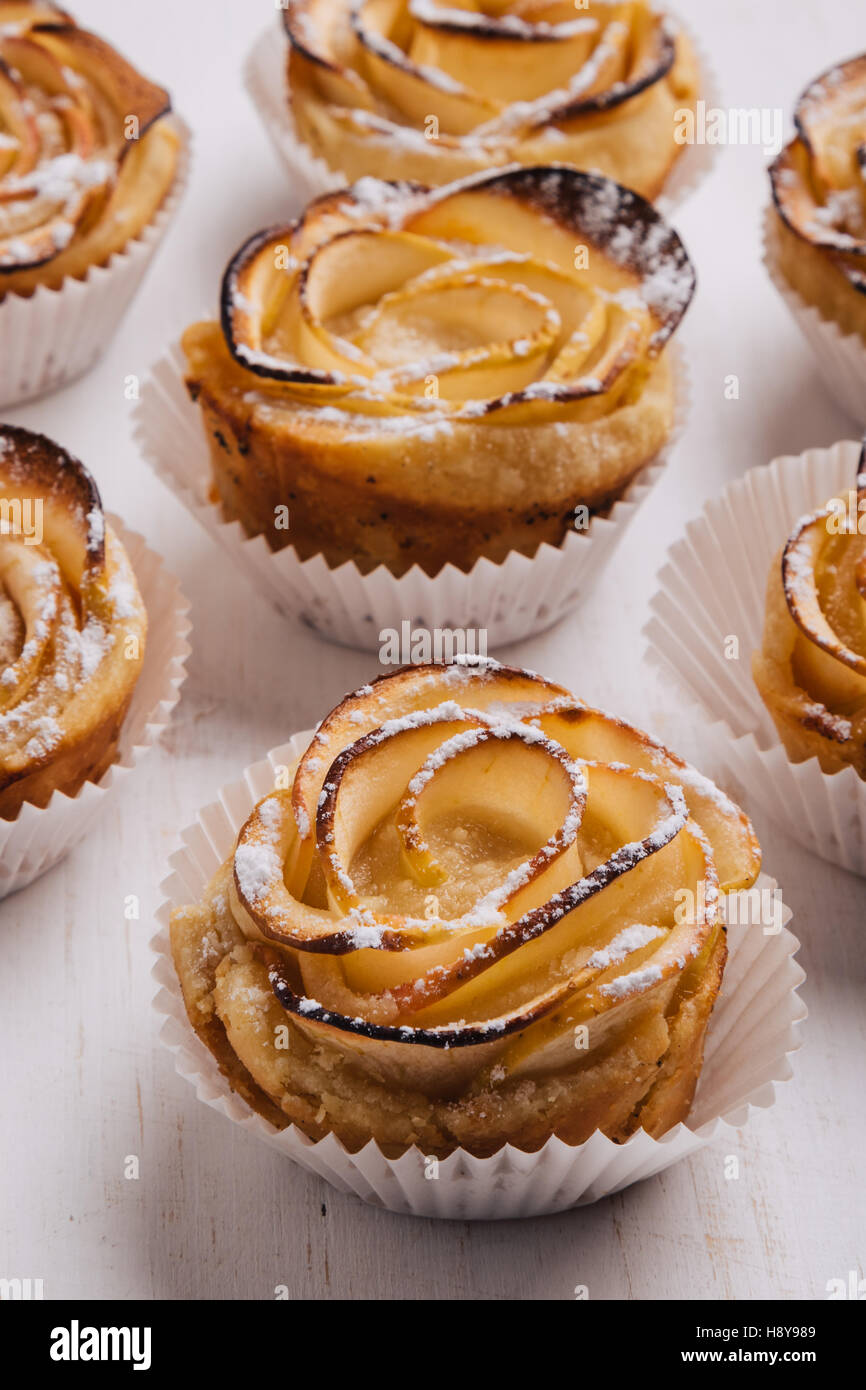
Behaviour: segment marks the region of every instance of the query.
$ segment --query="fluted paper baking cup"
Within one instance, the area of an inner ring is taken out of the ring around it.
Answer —
[[[664,449],[639,474],[605,516],[594,516],[586,532],[570,532],[558,547],[543,543],[531,558],[514,550],[501,562],[480,558],[468,573],[448,564],[433,578],[416,566],[398,578],[383,565],[364,575],[352,560],[332,569],[320,554],[301,561],[292,545],[273,552],[261,535],[250,538],[238,520],[227,521],[220,505],[212,500],[212,473],[210,453],[198,408],[191,402],[183,380],[184,360],[179,347],[158,362],[144,385],[134,413],[136,442],[157,475],[245,573],[252,584],[284,615],[299,620],[333,642],[368,651],[378,651],[383,629],[401,630],[403,620],[428,631],[485,629],[490,650],[522,639],[554,625],[578,603],[598,575],[639,506],[657,480],[684,425],[688,411],[689,389],[684,357],[673,344],[676,394],[674,429]]]
[[[763,260],[773,283],[812,349],[820,378],[833,398],[860,427],[866,429],[866,344],[858,333],[845,333],[833,319],[826,317],[813,305],[809,304],[787,280],[779,265],[773,237],[773,207],[765,213]]]
[[[313,731],[297,735],[245,770],[241,779],[223,789],[182,834],[182,846],[170,859],[172,871],[162,886],[167,897],[158,914],[159,929],[151,944],[157,957],[153,973],[159,987],[153,1005],[162,1022],[160,1037],[175,1057],[176,1070],[193,1084],[199,1099],[337,1188],[397,1213],[468,1220],[499,1219],[545,1215],[590,1203],[657,1173],[692,1152],[745,1126],[753,1109],[765,1110],[775,1102],[775,1086],[791,1078],[790,1055],[801,1046],[799,1025],[807,1013],[796,992],[806,975],[793,958],[800,944],[782,923],[773,935],[756,926],[728,926],[729,961],[707,1034],[704,1065],[690,1117],[657,1141],[640,1130],[620,1146],[598,1131],[582,1144],[574,1147],[553,1136],[534,1154],[506,1145],[490,1158],[479,1159],[461,1149],[432,1166],[414,1146],[398,1159],[386,1158],[374,1140],[353,1154],[332,1134],[314,1142],[293,1125],[278,1131],[232,1091],[213,1057],[189,1024],[171,954],[169,928],[171,910],[198,899],[216,870],[233,851],[237,834],[256,802],[272,790],[277,767],[291,766],[307,747]],[[757,886],[773,895],[775,882],[762,873]]]
[[[186,675],[185,662],[191,650],[186,639],[191,629],[189,606],[174,577],[167,572],[160,556],[148,548],[143,536],[127,529],[115,515],[107,517],[129,556],[147,612],[148,629],[144,661],[120,735],[117,759],[97,783],[88,780],[73,797],[56,790],[44,809],[25,802],[14,822],[0,819],[0,899],[24,887],[63,859],[88,834],[114,793],[168,725]]]
[[[349,183],[347,175],[334,170],[308,147],[298,134],[290,105],[287,72],[287,38],[272,22],[261,34],[249,53],[244,66],[244,79],[247,90],[268,135],[277,156],[289,175],[295,212],[300,212],[312,199]],[[666,181],[663,192],[654,202],[665,217],[695,191],[711,170],[719,154],[719,146],[704,143],[691,145],[677,160]],[[720,106],[718,81],[702,47],[689,27],[676,17],[687,36],[698,60],[700,95],[708,110]]]
[[[687,526],[684,538],[672,544],[651,605],[653,615],[646,628],[649,659],[667,675],[673,674],[713,725],[704,731],[747,807],[759,806],[797,841],[829,861],[866,876],[866,785],[851,766],[833,775],[823,772],[816,756],[800,763],[791,762],[751,675],[751,656],[761,645],[765,613],[765,595],[770,566],[799,518],[825,505],[828,499],[854,486],[861,445],[847,440],[827,449],[812,449],[798,456],[785,456],[750,471],[705,506],[702,514]],[[739,659],[727,659],[726,644],[731,636],[738,638]]]
[[[133,298],[181,200],[189,176],[190,140],[188,127],[177,117],[173,118],[182,138],[178,167],[173,184],[159,211],[141,233],[103,265],[91,265],[83,278],[67,277],[56,290],[40,285],[32,295],[8,294],[0,303],[0,408],[9,407],[58,389],[87,372],[104,353]]]
[[[705,142],[693,144],[679,157],[666,179],[662,193],[653,201],[663,217],[669,218],[698,188],[711,173],[721,155],[721,146]],[[664,8],[684,32],[690,43],[698,64],[698,97],[707,112],[723,109],[723,103],[720,82],[703,44],[691,26],[683,21],[666,3]]]

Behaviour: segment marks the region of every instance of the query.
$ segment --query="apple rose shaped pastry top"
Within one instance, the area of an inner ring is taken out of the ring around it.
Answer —
[[[484,1156],[507,1141],[534,1150],[554,1133],[577,1144],[598,1128],[619,1141],[640,1127],[658,1136],[687,1115],[701,1066],[706,1025],[722,978],[726,952],[720,895],[752,884],[759,870],[759,849],[747,819],[714,785],[647,736],[530,672],[467,661],[403,669],[353,693],[324,720],[298,764],[253,811],[201,903],[174,912],[173,951],[191,1021],[248,1102],[280,1126],[292,1121],[314,1138],[333,1130],[352,1149],[374,1137],[391,1154],[413,1144],[438,1155],[460,1146]]]
[[[49,4],[0,0],[0,296],[31,293],[41,284],[56,289],[66,276],[82,277],[91,265],[101,265],[141,232],[155,215],[174,180],[180,139],[167,116],[171,108],[168,93],[139,75],[108,43],[76,25],[71,16]]]
[[[225,511],[276,549],[291,542],[302,558],[321,552],[332,566],[352,558],[364,572],[382,562],[398,575],[415,562],[433,575],[448,561],[467,571],[481,555],[499,561],[515,548],[531,555],[541,541],[561,542],[581,504],[588,514],[608,507],[668,439],[674,415],[673,375],[665,348],[690,301],[696,277],[681,241],[647,202],[607,179],[557,166],[482,175],[438,190],[368,179],[315,201],[297,223],[257,234],[232,259],[222,285],[222,323],[196,324],[184,335],[190,393],[200,403],[211,446],[215,483]]]
[[[790,284],[825,316],[838,322],[845,332],[858,332],[866,340],[866,54],[826,71],[803,92],[795,110],[796,136],[781,152],[770,168],[775,215],[771,228],[772,243],[781,269]]]
[[[861,453],[856,489],[829,501],[826,508],[801,520],[770,570],[762,650],[753,657],[753,676],[788,753],[797,762],[816,755],[824,771],[834,773],[851,764],[861,778],[866,778],[866,445]]]
[[[43,807],[56,789],[73,796],[87,779],[97,780],[115,758],[119,733],[142,665],[146,632],[146,615],[128,557],[104,518],[98,490],[83,465],[45,437],[9,426],[0,426],[0,817],[14,820],[24,801]]]
[[[368,174],[418,178],[435,185],[511,162],[530,165],[556,160],[599,171],[654,199],[683,148],[675,139],[676,112],[694,107],[698,86],[695,57],[686,38],[646,3],[593,3],[581,14],[569,0],[539,3],[444,4],[434,0],[292,0],[283,15],[290,44],[288,70],[291,105],[299,137],[334,170],[352,179]]]

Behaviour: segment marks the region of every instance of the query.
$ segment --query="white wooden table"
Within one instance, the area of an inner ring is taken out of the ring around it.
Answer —
[[[264,23],[277,21],[268,0],[152,0],[144,6],[77,0],[78,18],[112,38],[147,72],[168,84],[196,136],[194,175],[182,213],[113,349],[87,380],[9,416],[59,439],[93,469],[106,502],[168,557],[193,604],[194,648],[185,694],[169,734],[125,787],[94,835],[63,865],[0,907],[0,1054],[3,1060],[0,1275],[43,1278],[46,1297],[272,1298],[278,1284],[298,1298],[569,1298],[584,1283],[592,1298],[825,1298],[826,1283],[866,1264],[863,1198],[866,884],[810,856],[758,816],[766,863],[794,910],[811,1016],[793,1084],[739,1136],[740,1178],[726,1181],[724,1147],[710,1149],[623,1195],[555,1219],[477,1226],[412,1222],[339,1195],[198,1103],[156,1038],[148,942],[167,856],[181,827],[223,782],[294,730],[308,726],[376,668],[373,658],[327,645],[267,609],[135,455],[124,389],[214,297],[226,258],[250,232],[292,211],[291,197],[240,83],[241,60]],[[759,225],[768,192],[761,149],[724,149],[713,177],[675,218],[699,270],[699,291],[681,336],[691,355],[694,404],[688,433],[601,585],[577,616],[552,632],[505,653],[670,738],[680,750],[700,760],[700,720],[662,697],[642,666],[645,607],[667,546],[707,497],[757,462],[850,435],[853,428],[818,384],[810,356],[760,265]],[[682,4],[715,60],[727,104],[783,108],[787,128],[793,99],[811,76],[864,47],[859,0],[728,0],[723,4]],[[124,901],[132,893],[141,899],[141,920],[124,920]],[[739,376],[740,400],[725,400],[724,378]],[[129,1155],[139,1157],[138,1180],[123,1176]]]

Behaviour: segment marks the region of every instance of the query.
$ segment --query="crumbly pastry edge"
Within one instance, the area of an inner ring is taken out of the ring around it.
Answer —
[[[521,510],[517,498],[491,508],[488,488],[479,476],[477,506],[454,505],[455,492],[446,487],[439,498],[394,495],[382,484],[382,467],[399,479],[408,446],[405,437],[370,430],[369,437],[382,451],[381,466],[370,465],[369,442],[335,428],[298,430],[293,440],[290,409],[269,429],[238,395],[213,388],[200,350],[187,366],[186,381],[201,413],[216,491],[227,519],[240,521],[248,537],[262,534],[273,551],[276,541],[293,544],[302,561],[321,553],[331,569],[353,559],[363,574],[383,564],[398,577],[416,563],[432,578],[448,564],[468,573],[481,558],[501,564],[513,550],[532,557],[544,541],[558,547],[569,532],[576,505],[587,505],[590,517],[606,513],[645,468],[664,457],[678,429],[684,392],[679,355],[672,344],[661,356],[643,386],[640,398],[597,421],[521,427],[462,422],[427,446],[419,432],[414,442],[421,477],[431,477],[424,456],[437,457],[437,478],[444,450],[463,469],[474,448],[480,470],[493,440],[499,441],[493,452],[499,469],[506,441],[515,444],[515,470],[526,460],[521,438],[531,433],[571,471],[570,451],[583,452],[586,487],[570,477],[559,495],[538,498]],[[357,492],[355,506],[346,508],[341,536],[336,535],[330,511],[321,502],[323,486],[336,498],[349,489]],[[264,527],[278,503],[289,506],[293,519],[290,533]],[[281,491],[287,466],[299,468],[303,500]],[[592,483],[590,470],[598,464],[598,439],[604,442],[609,475]],[[347,466],[342,476],[336,463],[344,454]],[[310,521],[306,536],[302,529],[305,510]]]
[[[585,1071],[538,1081],[524,1080],[450,1101],[432,1101],[418,1092],[390,1088],[345,1068],[337,1051],[306,1043],[272,994],[266,969],[246,943],[236,943],[219,958],[211,990],[201,992],[201,976],[189,963],[196,950],[209,956],[212,922],[197,939],[192,928],[194,913],[181,909],[171,915],[172,952],[190,1024],[214,1058],[228,1083],[256,1113],[280,1130],[293,1123],[314,1142],[333,1132],[352,1153],[374,1138],[385,1155],[394,1158],[412,1147],[441,1158],[460,1148],[479,1157],[489,1157],[506,1143],[532,1153],[554,1135],[575,1146],[587,1140],[607,1114],[603,1132],[619,1143],[641,1128],[656,1139],[687,1118],[702,1065],[705,1034],[722,976],[727,951],[724,930],[720,928],[709,967],[698,991],[686,999],[668,1021],[667,1044],[659,1055],[662,1025],[657,1018],[644,1019],[635,1029],[629,1050],[599,1061]],[[285,1060],[294,1050],[304,1054],[294,1082],[285,1075]],[[275,1027],[288,1028],[288,1050],[281,1054],[273,1040]],[[260,1034],[261,1051],[250,1052],[250,1031]],[[589,1089],[594,1103],[588,1108],[582,1099]],[[258,1073],[257,1080],[244,1061],[245,1056]],[[644,1111],[650,1123],[640,1123]]]

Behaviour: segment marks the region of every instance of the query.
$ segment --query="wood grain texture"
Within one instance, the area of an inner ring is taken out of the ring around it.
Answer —
[[[726,1147],[713,1147],[636,1188],[584,1210],[532,1222],[477,1225],[420,1222],[376,1211],[331,1190],[198,1103],[157,1040],[148,944],[166,861],[178,831],[221,784],[296,729],[308,727],[376,667],[371,658],[329,646],[270,612],[135,456],[124,388],[213,299],[225,260],[249,232],[291,212],[291,200],[240,83],[240,59],[273,9],[220,0],[118,6],[107,0],[79,0],[76,13],[170,87],[197,136],[191,193],[139,299],[106,359],[86,380],[49,399],[9,413],[13,421],[47,432],[86,460],[111,507],[166,555],[192,601],[195,649],[185,694],[168,737],[127,783],[95,834],[64,864],[0,908],[0,1037],[5,1079],[0,1148],[0,1276],[43,1277],[46,1296],[270,1299],[279,1285],[293,1298],[569,1299],[585,1284],[591,1299],[825,1298],[827,1281],[866,1264],[862,1177],[866,883],[820,862],[758,818],[766,862],[794,911],[811,1017],[793,1083],[736,1140],[740,1178],[725,1179]],[[693,412],[671,467],[631,529],[613,567],[575,619],[505,654],[640,722],[700,761],[701,723],[652,683],[641,663],[646,603],[667,546],[705,499],[749,466],[852,434],[852,426],[822,391],[807,350],[759,264],[759,220],[768,193],[761,149],[725,149],[716,172],[675,220],[699,268],[699,292],[682,334],[692,360]],[[863,46],[859,9],[845,0],[730,0],[723,6],[687,4],[731,105],[780,107],[788,123],[792,101],[809,77]],[[139,920],[123,918],[128,894],[140,899]],[[739,400],[725,400],[725,377],[739,378]],[[128,1155],[140,1159],[138,1180],[123,1177]]]

